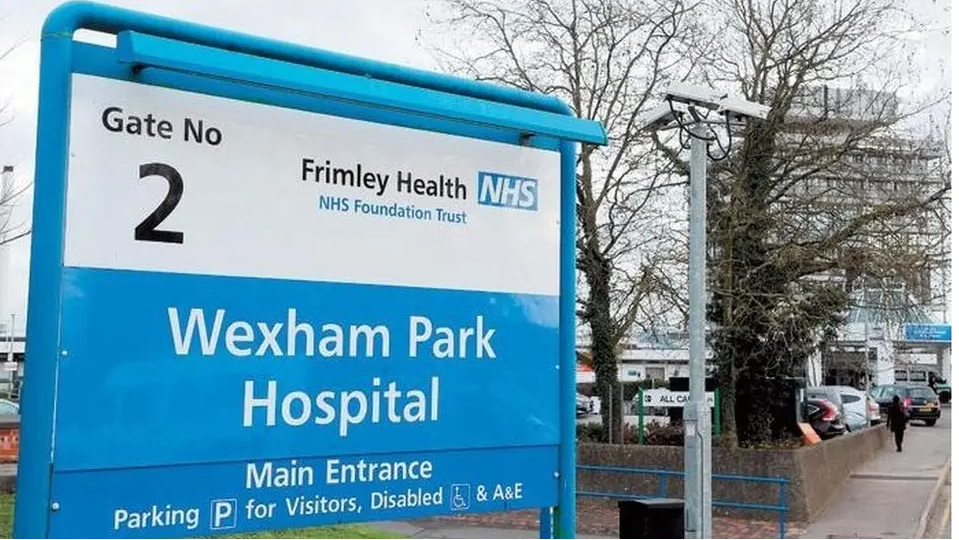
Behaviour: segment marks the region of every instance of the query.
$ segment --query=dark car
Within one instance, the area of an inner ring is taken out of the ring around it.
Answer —
[[[879,385],[872,390],[872,395],[880,407],[880,414],[884,422],[886,417],[894,396],[898,395],[901,400],[905,397],[906,389],[911,385],[901,383],[895,384]]]
[[[842,416],[837,406],[827,399],[810,397],[806,399],[805,408],[805,419],[819,436],[823,440],[829,439],[846,433],[847,429]]]
[[[903,403],[909,420],[921,420],[930,426],[935,425],[941,415],[941,406],[937,395],[929,386],[921,383],[907,383],[903,382],[889,385],[879,385],[874,392],[875,398],[880,407],[881,416],[885,418],[894,396],[898,395]]]
[[[848,424],[843,399],[839,387],[835,386],[820,386],[818,387],[810,387],[805,389],[805,395],[807,400],[816,399],[824,399],[830,402],[835,408],[838,415],[837,421],[841,422],[845,426]]]
[[[934,426],[941,415],[941,409],[938,396],[929,386],[925,385],[910,386],[905,387],[905,395],[901,397],[910,421],[919,420],[923,421],[929,426]]]

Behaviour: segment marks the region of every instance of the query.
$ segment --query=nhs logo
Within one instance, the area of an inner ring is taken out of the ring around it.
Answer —
[[[497,173],[480,171],[478,175],[478,203],[483,205],[512,208],[535,211],[538,207],[538,184],[536,179],[512,176]]]

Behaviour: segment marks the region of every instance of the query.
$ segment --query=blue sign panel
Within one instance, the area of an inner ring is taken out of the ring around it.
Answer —
[[[316,524],[405,519],[442,514],[460,514],[550,506],[556,503],[558,480],[552,476],[558,464],[556,448],[545,446],[508,450],[483,450],[290,459],[142,468],[74,472],[58,475],[57,496],[72,503],[62,505],[51,525],[51,536],[126,538],[194,537],[212,534],[229,534],[244,530],[297,528]]]
[[[905,340],[910,341],[945,342],[951,342],[951,325],[945,324],[904,324]]]
[[[550,534],[552,509],[560,509],[555,535],[570,536],[575,532],[575,399],[574,318],[575,156],[573,142],[605,143],[602,127],[570,117],[568,108],[552,98],[401,68],[88,3],[70,3],[52,12],[44,28],[28,332],[15,530],[16,537],[179,537],[526,508],[544,509],[544,530]],[[75,42],[72,35],[82,28],[117,34],[116,48]]]
[[[75,470],[231,461],[263,456],[349,454],[358,448],[368,453],[464,448],[556,445],[559,439],[556,324],[556,297],[519,297],[504,294],[165,273],[66,268],[62,339],[70,361],[61,362],[60,402],[70,405],[58,413],[57,470]],[[95,331],[102,324],[112,329],[110,333]],[[140,348],[149,353],[129,355]]]

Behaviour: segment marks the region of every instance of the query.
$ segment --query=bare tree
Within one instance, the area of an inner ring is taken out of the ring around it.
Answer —
[[[618,387],[617,345],[630,333],[639,315],[652,318],[665,315],[661,302],[669,297],[665,285],[670,279],[659,259],[667,253],[670,216],[661,203],[668,189],[684,183],[663,167],[637,122],[639,114],[673,75],[684,76],[689,63],[677,50],[677,41],[686,37],[688,8],[681,0],[632,1],[628,0],[449,0],[442,4],[447,13],[436,18],[455,42],[439,46],[441,61],[446,70],[473,78],[554,95],[569,103],[577,116],[600,121],[608,131],[609,147],[584,146],[579,157],[577,192],[578,220],[577,263],[581,286],[578,315],[591,335],[590,356],[600,390]],[[602,412],[605,428],[619,442],[622,408],[618,392],[612,391],[612,399],[603,399]]]
[[[10,182],[3,182],[0,186],[0,247],[25,237],[31,233],[31,229],[25,218],[15,219],[14,213],[23,196],[29,189],[30,185],[17,186],[13,180],[13,172],[12,167],[4,166],[2,176],[10,175]]]
[[[899,0],[716,0],[710,4],[721,28],[700,52],[703,59],[701,76],[711,84],[734,90],[773,108],[766,122],[749,122],[729,157],[712,168],[709,194],[710,290],[709,317],[715,326],[710,338],[721,384],[724,431],[741,443],[766,442],[786,435],[792,426],[789,378],[804,377],[807,358],[843,324],[850,298],[846,279],[875,273],[878,279],[911,273],[930,248],[899,239],[915,238],[916,220],[943,206],[951,187],[940,165],[935,165],[936,147],[907,135],[901,127],[931,104],[904,104],[899,96],[908,77],[897,66],[909,65],[902,38],[911,23]],[[680,167],[675,147],[656,138],[661,151]]]
[[[12,121],[12,117],[10,104],[3,96],[3,92],[0,92],[0,127]],[[17,47],[26,41],[25,38],[21,38],[6,48],[0,50],[0,64],[17,49]],[[2,79],[0,79],[0,90],[3,90]],[[0,22],[2,22],[5,16],[0,15]]]
[[[0,178],[7,178],[8,182],[3,182],[0,186],[0,245],[8,244],[29,235],[31,230],[28,224],[24,221],[14,220],[14,211],[21,198],[31,187],[30,183],[20,186],[15,185],[12,168],[5,164],[0,164],[3,168]],[[3,96],[5,89],[0,78],[0,127],[10,123],[13,119],[13,112],[9,102]],[[20,40],[9,47],[0,51],[0,63],[13,53],[24,40]],[[2,157],[2,149],[0,149],[0,157]]]

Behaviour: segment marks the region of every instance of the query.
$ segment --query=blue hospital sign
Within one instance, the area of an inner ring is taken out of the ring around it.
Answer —
[[[15,537],[199,537],[332,524],[533,508],[541,510],[541,536],[575,535],[575,143],[606,144],[599,124],[575,118],[565,104],[551,97],[429,73],[86,2],[61,5],[49,15],[43,27],[27,342],[14,531]],[[116,35],[115,47],[75,41],[81,28]]]
[[[52,521],[53,534],[157,537],[257,529],[556,505],[558,424],[559,154],[553,152],[384,125],[79,74],[73,80],[65,245],[60,380],[53,493],[60,506]],[[508,169],[514,176],[482,172]],[[536,212],[503,212],[503,206]]]
[[[904,327],[905,341],[947,342],[951,342],[951,326],[948,324],[906,324],[902,326]]]

